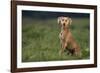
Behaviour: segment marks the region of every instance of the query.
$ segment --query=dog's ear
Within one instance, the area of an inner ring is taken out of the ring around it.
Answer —
[[[58,24],[60,24],[61,20],[60,22],[61,18],[62,17],[58,17]]]
[[[73,19],[69,18],[69,22],[70,26],[72,24],[72,20]]]

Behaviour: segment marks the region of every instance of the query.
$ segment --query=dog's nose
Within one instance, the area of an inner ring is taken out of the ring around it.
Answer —
[[[63,26],[65,26],[65,23],[63,23]]]

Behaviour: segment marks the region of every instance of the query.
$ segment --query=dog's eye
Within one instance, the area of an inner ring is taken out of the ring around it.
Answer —
[[[64,21],[67,22],[67,20]]]
[[[64,21],[64,19],[61,20]]]

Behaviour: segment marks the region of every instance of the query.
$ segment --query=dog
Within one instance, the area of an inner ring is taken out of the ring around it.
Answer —
[[[58,17],[58,25],[59,23],[61,27],[61,31],[59,35],[61,46],[60,54],[63,54],[64,50],[67,50],[71,55],[80,56],[81,56],[80,48],[78,44],[76,42],[70,30],[69,26],[71,25],[72,21],[72,19],[68,17],[66,17],[60,16],[62,17]],[[72,47],[68,48],[69,44],[71,46]]]

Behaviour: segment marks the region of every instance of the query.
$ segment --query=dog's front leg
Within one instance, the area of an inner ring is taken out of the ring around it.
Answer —
[[[61,47],[59,53],[59,55],[61,55],[63,51],[62,52],[63,47],[63,43],[61,39],[60,38],[60,43]]]
[[[61,46],[60,55],[63,55],[65,48],[66,50],[67,45],[68,44],[63,41],[61,41]]]

